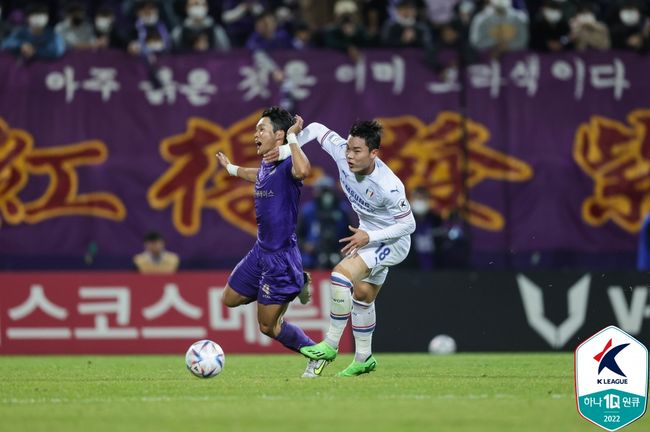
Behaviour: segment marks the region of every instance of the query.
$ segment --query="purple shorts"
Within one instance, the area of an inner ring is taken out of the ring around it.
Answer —
[[[304,282],[301,256],[297,245],[292,247],[273,252],[264,251],[257,242],[247,254],[237,265],[227,281],[231,288],[241,295],[256,300],[261,304],[286,304],[291,302],[299,293]]]

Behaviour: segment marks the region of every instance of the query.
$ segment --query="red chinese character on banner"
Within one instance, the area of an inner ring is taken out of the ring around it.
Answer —
[[[218,169],[217,152],[223,152],[235,164],[247,167],[258,167],[261,162],[254,141],[255,127],[262,113],[258,111],[226,129],[205,119],[189,118],[186,132],[167,138],[161,142],[161,154],[171,165],[151,187],[148,192],[148,201],[153,208],[162,209],[172,205],[172,218],[174,225],[179,232],[187,236],[196,234],[201,228],[201,210],[206,207],[215,209],[223,218],[234,226],[252,235],[256,235],[257,229],[254,210],[253,185],[231,176],[223,169]],[[313,171],[312,178],[317,178],[322,171],[318,169]]]
[[[574,159],[584,172],[594,180],[593,194],[583,202],[582,211],[583,219],[592,226],[600,226],[610,220],[625,230],[632,233],[640,230],[644,215],[650,211],[650,110],[635,110],[628,115],[629,126],[618,121],[599,116],[593,116],[590,121],[579,126],[576,136],[574,148]]]
[[[462,148],[463,132],[460,114],[452,112],[441,112],[433,123],[427,124],[412,116],[380,119],[386,130],[382,142],[382,157],[405,184],[407,190],[420,186],[427,187],[438,210],[444,217],[464,205],[463,176],[464,163],[467,163],[466,186],[471,188],[487,180],[525,181],[531,178],[533,174],[531,167],[522,161],[485,146],[490,137],[489,132],[485,126],[468,119],[466,127],[467,139],[467,162]],[[498,211],[478,202],[470,200],[466,206],[468,214],[464,215],[472,225],[488,230],[501,230],[504,225],[504,218]]]
[[[87,141],[72,145],[51,147],[44,149],[33,149],[33,137],[25,131],[10,128],[4,120],[0,119],[0,216],[9,223],[16,224],[23,222],[34,224],[50,218],[68,215],[87,215],[122,221],[127,213],[121,200],[113,194],[105,192],[95,192],[84,194],[78,194],[79,183],[77,171],[78,166],[102,164],[107,158],[108,152],[105,145],[99,141]],[[48,175],[48,185],[43,195],[32,201],[24,202],[18,195],[26,186],[30,178],[35,175]]]
[[[126,213],[124,205],[117,197],[110,193],[102,192],[94,192],[86,194],[78,194],[79,179],[76,170],[77,166],[102,164],[106,159],[108,151],[101,141],[87,141],[72,145],[33,150],[27,157],[28,170],[31,175],[49,175],[49,185],[45,193],[36,200],[25,205],[25,220],[29,223],[36,223],[49,218],[67,215],[84,215],[100,217],[113,220],[124,220]]]
[[[1,218],[11,224],[19,224],[24,218],[25,212],[23,203],[18,195],[28,181],[28,176],[25,159],[27,154],[31,151],[33,145],[33,141],[31,136],[23,131],[14,129],[10,129],[6,122],[0,118],[0,214]]]

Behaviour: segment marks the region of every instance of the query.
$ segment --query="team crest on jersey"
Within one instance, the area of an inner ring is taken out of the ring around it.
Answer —
[[[374,190],[373,192],[370,188],[366,189],[365,193],[368,198],[372,198],[374,195]]]

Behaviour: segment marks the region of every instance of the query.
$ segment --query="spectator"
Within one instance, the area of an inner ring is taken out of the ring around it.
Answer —
[[[208,6],[206,0],[187,0],[186,5],[186,9],[187,17],[182,25],[174,29],[173,38],[178,49],[182,51],[200,51],[215,50],[223,52],[230,50],[230,42],[224,28],[215,22],[213,18],[208,15]]]
[[[358,9],[355,2],[347,0],[343,0],[336,3],[335,10],[335,21],[325,32],[324,39],[325,47],[346,52],[352,60],[356,61],[360,55],[358,48],[369,45],[369,38],[363,26],[359,21],[358,16]]]
[[[547,0],[539,11],[532,25],[531,30],[530,48],[542,52],[560,52],[572,48],[572,45],[570,37],[571,31],[568,21],[564,17],[559,2],[552,0]]]
[[[430,202],[430,197],[427,189],[422,187],[414,189],[411,195],[411,206],[416,222],[416,231],[411,235],[412,241],[408,257],[405,261],[405,265],[411,268],[416,268],[422,270],[431,270],[439,267],[438,249],[439,249],[442,235],[445,231],[442,227],[442,217],[432,210]]]
[[[251,34],[245,46],[252,51],[271,51],[279,49],[292,49],[292,41],[290,35],[283,29],[278,29],[275,15],[270,11],[265,11],[256,17],[255,22],[255,32]]]
[[[525,12],[513,8],[510,0],[490,0],[490,4],[475,16],[470,28],[470,41],[472,46],[479,50],[492,50],[493,54],[497,56],[504,52],[525,49],[528,42],[528,17]]]
[[[580,51],[584,51],[588,49],[603,50],[609,49],[610,45],[610,40],[608,28],[605,24],[597,20],[591,5],[585,4],[580,6],[576,15],[570,22],[571,30],[571,34],[576,50]]]
[[[645,218],[640,231],[639,236],[639,242],[637,262],[637,269],[640,271],[650,271],[650,213],[648,213]]]
[[[68,49],[83,50],[92,49],[96,47],[94,30],[92,24],[87,20],[85,4],[79,1],[75,1],[68,4],[65,8],[65,19],[55,26],[55,30],[64,40]]]
[[[622,5],[618,14],[618,19],[611,27],[611,40],[613,48],[622,50],[635,51],[641,53],[646,52],[650,44],[650,23],[644,15],[636,1],[627,1]]]
[[[436,30],[442,26],[451,22],[455,17],[454,10],[460,1],[461,0],[426,0],[424,1],[426,8],[426,14],[429,22]]]
[[[102,49],[103,48],[126,49],[127,44],[126,40],[119,30],[116,24],[114,11],[109,6],[103,6],[98,9],[94,22],[94,26],[96,43],[96,48]]]
[[[177,254],[165,250],[165,243],[163,238],[159,233],[152,231],[147,234],[144,239],[144,251],[134,256],[133,261],[140,273],[175,273],[179,264],[179,258]]]
[[[428,26],[417,19],[417,9],[414,0],[400,0],[395,9],[394,17],[385,23],[382,32],[382,43],[389,47],[408,47],[431,48],[431,37]]]
[[[303,50],[316,47],[313,39],[313,35],[311,29],[305,22],[299,21],[294,24],[294,33],[292,41],[292,47],[297,50]]]
[[[334,188],[335,184],[331,177],[323,176],[318,179],[314,185],[314,198],[303,206],[297,231],[298,237],[301,243],[300,248],[302,252],[303,266],[307,268],[333,268],[341,259],[339,240],[347,236],[349,232],[348,227],[350,223],[348,210],[344,202],[339,199]]]
[[[168,30],[164,22],[160,20],[159,11],[156,1],[151,0],[147,0],[139,3],[137,13],[137,19],[132,34],[131,41],[128,46],[129,52],[134,55],[143,55],[147,58],[170,50],[171,44]]]
[[[27,7],[27,25],[19,27],[12,32],[8,38],[2,41],[2,49],[11,51],[23,59],[28,60],[33,58],[40,59],[51,59],[63,56],[65,49],[65,43],[62,37],[47,26],[49,19],[47,6],[42,3],[35,3]]]
[[[327,26],[334,21],[334,12],[336,0],[298,0],[299,6],[299,13],[302,18],[309,26],[311,30],[317,32],[323,30]]]
[[[223,5],[222,21],[225,25],[228,36],[233,46],[240,47],[244,46],[255,29],[255,17],[264,12],[267,8],[267,2],[263,1],[247,0],[224,0]]]
[[[465,224],[463,220],[459,209],[454,209],[443,222],[443,233],[439,255],[440,259],[441,267],[445,268],[456,269],[466,268],[469,263],[470,249],[470,242],[465,232],[464,228]]]

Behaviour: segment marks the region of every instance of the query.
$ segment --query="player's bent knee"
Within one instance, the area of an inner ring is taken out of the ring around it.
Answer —
[[[260,332],[272,338],[275,338],[275,327],[276,327],[275,323],[271,325],[264,323],[260,322],[259,325]]]
[[[245,298],[232,289],[229,285],[227,285],[222,295],[222,303],[226,306],[231,308],[239,306],[243,304],[246,304],[248,299]]]

